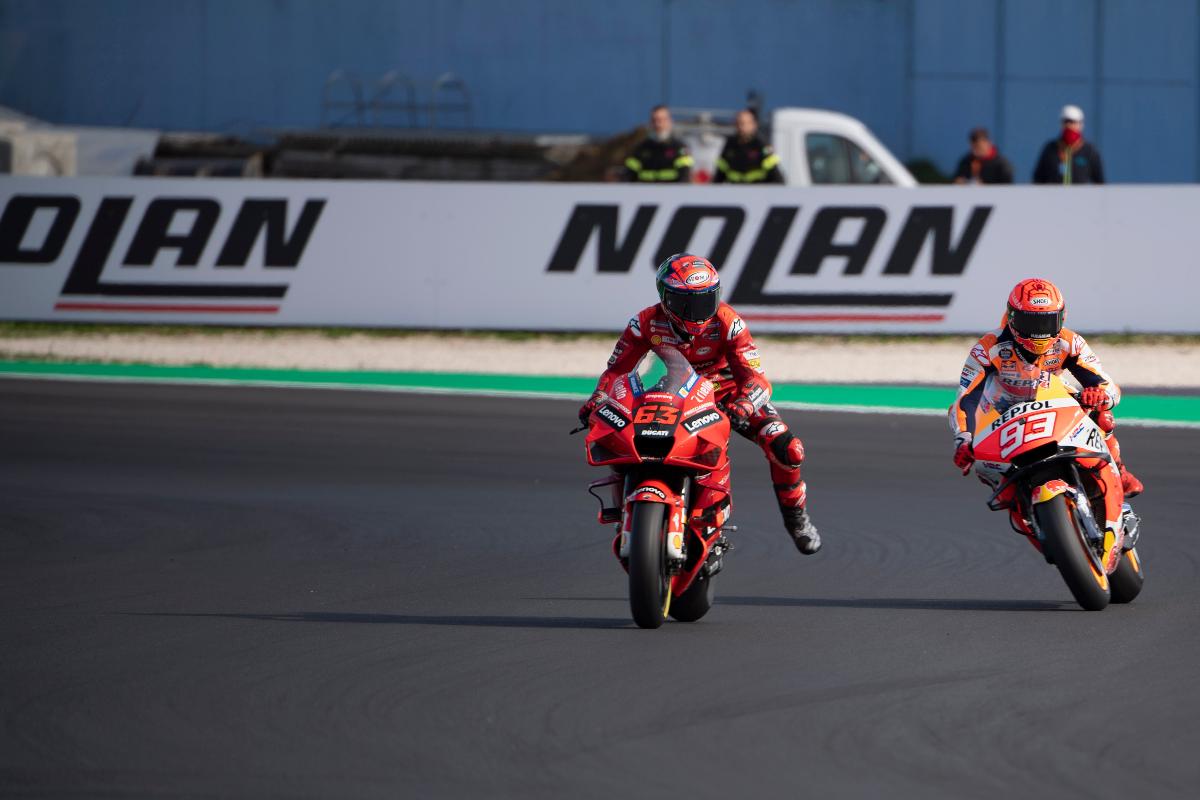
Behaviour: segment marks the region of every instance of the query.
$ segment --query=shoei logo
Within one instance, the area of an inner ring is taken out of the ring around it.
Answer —
[[[221,313],[276,313],[289,287],[285,281],[234,280],[245,267],[293,270],[298,268],[327,200],[311,198],[289,213],[289,199],[251,198],[235,201],[235,208],[226,208],[220,199],[203,196],[149,198],[148,203],[130,195],[101,197],[83,232],[56,309],[63,310],[183,311]],[[26,194],[11,196],[0,215],[0,264],[49,265],[59,261],[83,211],[86,202],[76,195]],[[175,269],[187,269],[188,281],[163,280]],[[171,304],[147,304],[146,300],[172,300]]]
[[[692,286],[698,285],[706,282],[710,278],[705,272],[697,272],[690,275],[685,279],[685,284]]]
[[[709,261],[729,268],[738,277],[727,298],[733,304],[778,306],[871,307],[946,309],[955,295],[948,291],[897,291],[865,286],[868,278],[879,275],[897,278],[915,275],[919,260],[932,276],[963,276],[992,211],[992,206],[973,206],[967,212],[951,206],[911,206],[899,224],[889,224],[889,210],[879,206],[835,206],[804,210],[807,225],[794,252],[783,252],[802,211],[800,206],[772,206],[759,216],[756,227],[747,224],[748,211],[741,205],[691,205],[667,206],[670,218],[659,241],[648,245],[645,239],[661,206],[650,202],[639,205],[631,218],[620,219],[619,204],[579,204],[574,207],[547,262],[546,272],[577,272],[581,263],[600,274],[630,272],[636,262],[657,265],[674,253],[687,251],[700,225],[719,227]],[[825,273],[840,262],[842,278],[836,291],[769,291],[767,286]],[[748,255],[740,265],[727,262],[735,247]],[[941,321],[939,313],[934,320],[909,315],[918,321]]]

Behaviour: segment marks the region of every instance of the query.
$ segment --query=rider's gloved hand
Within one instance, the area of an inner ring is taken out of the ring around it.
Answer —
[[[961,434],[955,439],[956,444],[953,458],[955,466],[961,469],[964,476],[968,474],[975,460],[971,438],[969,434]]]
[[[1110,399],[1106,391],[1100,386],[1089,386],[1083,388],[1079,395],[1079,404],[1085,408],[1102,410],[1110,407],[1111,403]]]
[[[750,419],[755,412],[754,405],[747,398],[741,397],[722,405],[722,409],[730,419],[731,428],[739,432],[749,429]]]
[[[591,415],[599,405],[602,399],[601,393],[597,390],[580,408],[578,412],[578,417],[582,425],[587,425]]]

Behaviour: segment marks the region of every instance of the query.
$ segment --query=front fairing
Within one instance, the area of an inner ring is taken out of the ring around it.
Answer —
[[[715,384],[697,374],[685,357],[674,347],[658,346],[651,351],[636,370],[618,379],[591,417],[586,445],[589,464],[614,466],[652,462],[704,471],[720,468],[724,464],[730,431],[728,418],[715,407]]]
[[[1003,473],[1012,462],[1036,448],[1040,450],[1053,445],[1072,448],[1083,454],[1108,456],[1108,451],[1104,436],[1058,376],[1051,373],[1043,373],[1044,383],[1029,400],[1014,399],[1006,404],[990,404],[988,408],[980,408],[974,432],[973,447],[977,463],[982,473]]]

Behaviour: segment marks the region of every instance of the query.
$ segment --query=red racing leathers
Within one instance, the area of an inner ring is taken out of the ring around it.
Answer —
[[[660,344],[672,345],[685,356],[699,375],[713,382],[716,387],[715,400],[719,403],[743,400],[754,409],[747,425],[738,432],[758,444],[766,455],[775,492],[782,511],[805,507],[806,487],[801,477],[802,445],[769,402],[772,388],[762,369],[759,352],[744,322],[729,305],[722,303],[701,334],[686,341],[677,333],[659,305],[648,307],[631,319],[615,346],[607,368],[600,378],[593,399],[606,395],[615,380],[633,370],[651,348]]]

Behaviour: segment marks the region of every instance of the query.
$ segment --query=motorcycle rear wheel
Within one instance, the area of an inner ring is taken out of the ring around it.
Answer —
[[[1086,610],[1101,610],[1109,604],[1111,596],[1110,583],[1102,567],[1091,554],[1090,548],[1073,510],[1069,504],[1067,495],[1062,494],[1049,501],[1034,506],[1034,513],[1044,538],[1043,544],[1078,604]]]
[[[1115,571],[1109,576],[1111,588],[1111,602],[1116,603],[1128,603],[1137,597],[1142,589],[1144,582],[1143,562],[1135,547],[1123,554]]]
[[[670,616],[679,622],[695,622],[702,618],[712,607],[714,596],[713,579],[701,573],[681,595],[673,599],[669,611]]]
[[[664,533],[665,507],[662,503],[646,502],[634,502],[629,547],[629,597],[632,616],[638,627],[652,629],[660,627],[664,622],[663,605],[669,590],[669,583],[665,567],[665,540]]]

